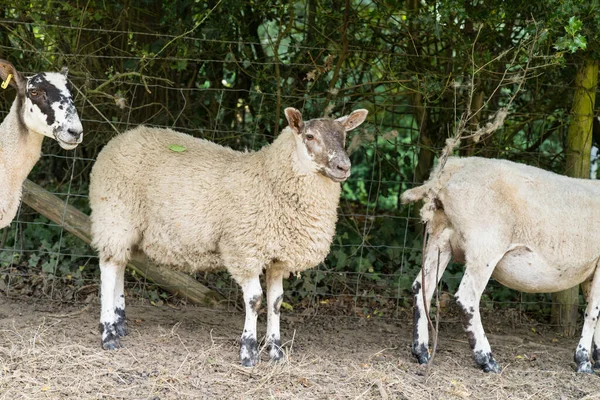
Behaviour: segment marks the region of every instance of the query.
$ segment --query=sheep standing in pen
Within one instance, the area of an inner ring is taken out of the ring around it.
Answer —
[[[99,251],[101,274],[101,312],[100,325],[103,347],[110,350],[121,346],[119,337],[127,333],[124,309],[124,269],[133,251],[141,251],[158,263],[191,272],[226,268],[242,288],[246,311],[245,325],[241,339],[240,359],[244,366],[253,366],[258,362],[257,319],[262,297],[259,275],[266,269],[267,301],[267,343],[272,361],[282,359],[279,321],[283,292],[282,279],[290,273],[312,268],[325,259],[334,235],[341,185],[350,175],[350,161],[344,147],[347,132],[359,126],[367,116],[367,110],[359,110],[335,120],[326,118],[303,121],[301,113],[293,108],[286,108],[285,115],[289,124],[273,143],[256,152],[241,152],[168,129],[138,127],[112,139],[100,153],[91,173],[90,198],[93,245]],[[171,145],[179,145],[178,152],[170,150]]]
[[[16,97],[12,104],[10,111],[0,125],[0,229],[8,226],[16,215],[20,202],[23,183],[33,167],[40,158],[43,138],[47,136],[55,139],[62,148],[69,150],[75,148],[82,140],[82,126],[68,87],[67,70],[63,69],[60,73],[48,72],[39,73],[24,79],[11,63],[0,59],[0,77],[3,83],[1,88],[6,89],[9,85],[18,91]]]
[[[449,158],[443,169],[434,171],[430,180],[423,185],[403,192],[402,203],[426,200],[421,212],[422,220],[428,223],[428,240],[424,255],[424,285],[421,272],[414,282],[414,334],[412,352],[420,363],[427,363],[430,357],[428,349],[429,335],[422,290],[424,290],[428,310],[436,285],[436,274],[440,279],[450,259],[465,263],[465,271],[456,295],[457,302],[463,313],[463,323],[475,362],[485,371],[499,372],[482,326],[479,309],[480,298],[491,276],[509,288],[525,292],[536,293],[558,292],[582,283],[587,302],[582,335],[574,356],[578,372],[594,373],[590,359],[592,340],[594,367],[600,367],[600,274],[596,273],[600,260],[600,182],[566,177],[532,167],[508,161],[472,157],[468,158]]]

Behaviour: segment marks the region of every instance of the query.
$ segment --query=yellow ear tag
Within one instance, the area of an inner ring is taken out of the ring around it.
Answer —
[[[2,83],[0,86],[2,89],[6,89],[8,86],[13,76],[14,75],[10,74],[6,77],[8,78],[4,81]]]

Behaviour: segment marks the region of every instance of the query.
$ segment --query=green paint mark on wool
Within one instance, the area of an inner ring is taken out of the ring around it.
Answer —
[[[186,147],[185,147],[181,145],[176,144],[172,144],[167,147],[172,151],[177,152],[182,152],[186,151]]]

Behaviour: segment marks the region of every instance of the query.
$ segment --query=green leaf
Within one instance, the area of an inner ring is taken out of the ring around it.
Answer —
[[[44,273],[51,274],[54,272],[54,268],[55,264],[52,260],[49,260],[42,264],[42,270]]]
[[[585,37],[581,35],[578,35],[574,37],[574,43],[577,47],[583,49],[581,50],[585,50],[587,46],[587,42]]]
[[[569,20],[568,24],[564,28],[568,36],[563,36],[558,38],[556,42],[554,47],[558,50],[567,50],[574,54],[578,50],[585,50],[587,47],[587,38],[578,32],[582,29],[582,21],[573,15]]]
[[[569,20],[568,26],[564,27],[568,34],[575,35],[582,27],[582,21],[577,18],[578,17],[572,16],[571,16]]]
[[[178,152],[182,152],[186,151],[186,147],[185,147],[181,145],[176,144],[172,144],[168,147],[171,151]]]

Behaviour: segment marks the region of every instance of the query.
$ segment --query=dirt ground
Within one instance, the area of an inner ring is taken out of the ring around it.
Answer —
[[[94,303],[82,311],[83,305],[59,307],[56,303],[18,301],[1,297],[0,302],[0,399],[281,399],[596,399],[600,399],[600,376],[574,374],[572,356],[576,342],[555,336],[552,332],[522,323],[514,330],[490,314],[484,320],[495,355],[503,370],[501,374],[486,374],[475,368],[464,335],[456,321],[450,320],[441,324],[439,347],[435,362],[428,375],[425,367],[417,365],[410,356],[411,321],[367,319],[284,313],[282,320],[282,340],[287,341],[288,362],[276,365],[269,364],[264,350],[262,362],[251,370],[239,366],[237,340],[243,325],[243,313],[190,307],[128,305],[130,333],[123,341],[125,348],[111,352],[101,350],[97,330],[98,304]],[[264,320],[259,322],[260,333],[265,331]]]

